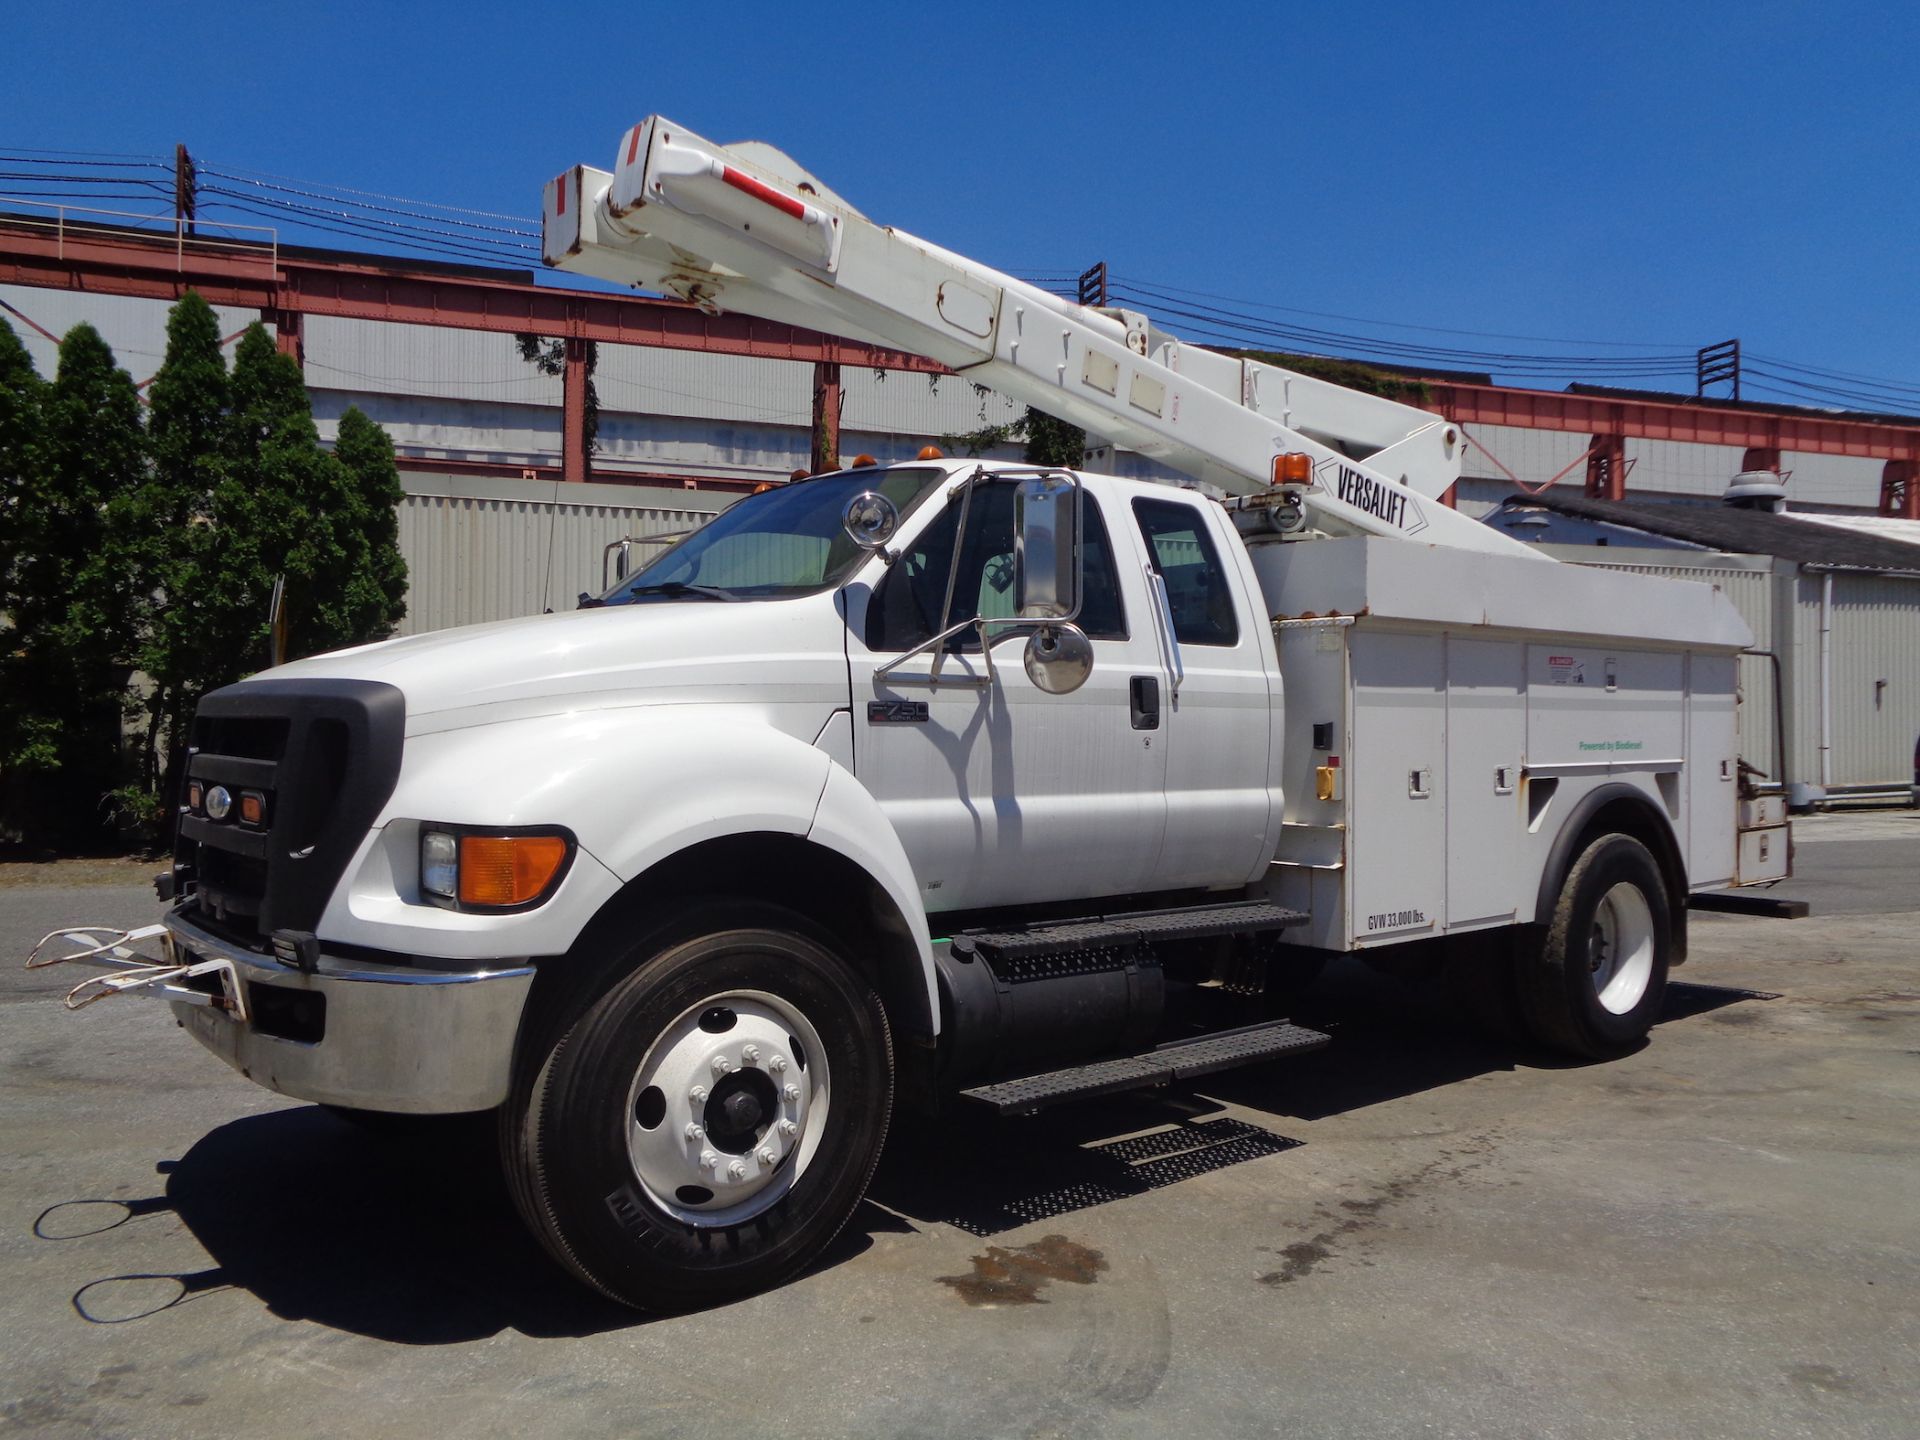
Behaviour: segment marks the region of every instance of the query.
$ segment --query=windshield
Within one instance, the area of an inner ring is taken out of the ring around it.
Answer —
[[[840,472],[792,484],[743,499],[603,595],[599,603],[611,605],[666,600],[723,600],[788,598],[839,584],[864,556],[840,523],[849,500],[873,489],[892,501],[903,517],[947,476],[945,469],[922,466]]]

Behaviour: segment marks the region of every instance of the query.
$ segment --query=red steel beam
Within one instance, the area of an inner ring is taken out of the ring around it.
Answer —
[[[810,450],[810,469],[812,474],[822,474],[839,469],[840,423],[842,404],[841,368],[838,363],[822,362],[814,366]]]
[[[565,342],[563,381],[563,426],[562,469],[564,481],[575,483],[586,482],[590,477],[590,459],[587,433],[587,389],[589,382],[587,363],[587,341],[569,337]]]
[[[845,364],[946,375],[946,368],[926,358],[737,314],[709,314],[685,302],[560,289],[503,277],[444,274],[383,263],[278,255],[269,250],[80,230],[54,231],[42,226],[0,220],[0,283],[172,301],[191,288],[213,304],[240,308],[503,333],[532,333],[572,340],[648,346],[811,363]]]
[[[1743,449],[1754,448],[1889,459],[1920,459],[1920,427],[1850,419],[1807,416],[1701,405],[1536,391],[1444,381],[1427,381],[1429,406],[1456,423],[1493,425],[1706,444]]]

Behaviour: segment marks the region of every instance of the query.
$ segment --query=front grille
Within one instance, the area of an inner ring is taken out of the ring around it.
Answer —
[[[378,682],[337,679],[252,681],[225,688],[205,696],[196,713],[186,777],[205,792],[222,785],[236,798],[234,812],[223,820],[183,805],[175,843],[176,875],[188,914],[225,935],[262,949],[275,929],[312,930],[354,850],[389,798],[398,775],[405,711],[400,690]],[[264,796],[265,813],[261,824],[248,826],[238,819],[238,797],[248,790]]]

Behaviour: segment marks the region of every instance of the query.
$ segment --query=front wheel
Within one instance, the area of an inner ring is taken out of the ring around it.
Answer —
[[[539,1236],[558,1260],[604,1294],[641,1309],[682,1311],[780,1284],[815,1260],[849,1219],[878,1160],[892,1106],[892,1055],[884,1012],[870,986],[828,947],[798,927],[723,930],[687,939],[646,957],[583,1011],[552,1046],[523,1100],[505,1116],[505,1159]]]
[[[1527,1027],[1537,1041],[1572,1054],[1603,1060],[1627,1052],[1645,1038],[1659,1013],[1666,989],[1672,942],[1672,911],[1666,887],[1655,858],[1637,838],[1617,833],[1598,837],[1582,852],[1564,880],[1547,927],[1534,944],[1522,947],[1516,974],[1518,996]]]

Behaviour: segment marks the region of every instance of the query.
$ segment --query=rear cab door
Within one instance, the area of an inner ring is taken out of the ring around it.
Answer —
[[[1154,486],[1150,493],[1131,492],[1128,526],[1144,580],[1164,584],[1165,609],[1154,596],[1168,678],[1165,836],[1156,879],[1157,888],[1218,887],[1248,883],[1262,875],[1277,846],[1281,820],[1278,755],[1280,682],[1272,632],[1250,559],[1222,507],[1192,492]]]

